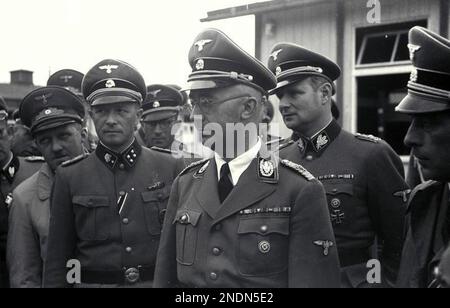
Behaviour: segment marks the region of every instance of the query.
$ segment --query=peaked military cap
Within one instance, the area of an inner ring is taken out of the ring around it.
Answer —
[[[335,88],[334,81],[339,78],[341,74],[341,70],[338,65],[328,58],[296,44],[288,43],[278,43],[272,49],[271,54],[268,60],[268,68],[277,76],[277,85],[273,92],[290,84],[295,83],[311,75],[319,76],[328,80],[333,87],[333,91],[335,92]]]
[[[32,135],[45,130],[72,123],[82,123],[83,118],[85,113],[83,103],[81,98],[72,92],[59,86],[49,86],[37,89],[28,94],[22,101],[19,108],[19,114],[23,124],[30,128]]]
[[[133,102],[141,104],[146,97],[147,92],[145,82],[143,77],[134,67],[127,63],[119,60],[114,60],[108,59],[100,62],[88,71],[83,79],[82,86],[83,95],[86,100],[91,106],[127,102]]]
[[[216,88],[224,87],[238,83],[242,83],[256,88],[264,93],[275,87],[276,83],[275,76],[258,60],[246,52],[222,32],[216,29],[207,29],[199,34],[196,38],[189,52],[189,62],[192,68],[192,72],[189,76],[188,81],[188,90],[194,90]]]
[[[410,56],[413,64],[413,68],[408,85],[408,94],[401,103],[397,106],[396,111],[411,114],[437,112],[446,110],[450,110],[450,41],[422,27],[413,27],[409,33],[409,42],[408,47],[410,51]]]
[[[155,84],[147,87],[147,96],[142,106],[143,110],[143,117],[142,115],[144,121],[155,121],[171,117],[177,115],[183,102],[183,97],[180,92],[176,89],[172,87],[164,85]]]
[[[179,91],[183,98],[182,105],[188,104],[189,102],[189,98],[187,93],[185,92],[187,91],[182,91],[182,87],[178,86],[180,85],[172,84],[170,84],[166,86],[168,86],[173,88]]]
[[[69,69],[64,69],[57,72],[50,76],[47,82],[47,86],[60,86],[65,88],[75,93],[76,94],[81,96],[82,94],[81,86],[84,74],[75,70]]]

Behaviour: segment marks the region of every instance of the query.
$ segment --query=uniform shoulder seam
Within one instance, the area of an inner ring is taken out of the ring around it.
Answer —
[[[26,160],[24,161],[31,162],[45,162],[45,159],[41,156],[28,156],[24,158]]]
[[[371,135],[362,134],[358,133],[356,133],[355,136],[357,139],[374,143],[379,143],[383,140],[381,138]]]
[[[286,159],[282,159],[284,160],[281,160],[281,164],[289,169],[293,170],[294,171],[304,177],[306,180],[311,181],[315,180],[315,178],[307,169],[300,165],[290,161]]]
[[[179,176],[186,174],[187,172],[196,167],[204,164],[210,160],[209,158],[207,159],[205,159],[195,162],[192,163],[180,172]]]
[[[173,152],[171,150],[158,147],[154,146],[150,148],[152,150],[163,153],[168,154],[173,154]]]
[[[84,153],[70,160],[66,161],[61,164],[62,167],[67,167],[75,164],[83,160],[89,156],[89,154],[85,153]]]

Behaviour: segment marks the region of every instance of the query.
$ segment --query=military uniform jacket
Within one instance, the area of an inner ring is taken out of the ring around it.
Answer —
[[[39,170],[43,162],[42,157],[31,157],[23,158],[14,156],[9,165],[4,168],[4,170],[0,171],[0,215],[0,287],[6,287],[8,283],[6,265],[6,247],[8,227],[8,210],[10,199],[11,201],[9,194],[21,183]]]
[[[432,273],[434,268],[438,265],[443,252],[448,244],[448,238],[450,230],[444,235],[445,219],[450,208],[450,194],[448,184],[441,183],[432,181],[428,181],[416,187],[411,195],[408,207],[406,223],[407,227],[407,232],[401,261],[401,265],[398,278],[397,286],[403,288],[426,288],[433,279]]]
[[[47,255],[44,272],[44,287],[59,287],[66,286],[66,262],[71,259],[80,260],[82,271],[81,280],[83,284],[83,271],[120,271],[127,268],[154,267],[164,215],[172,182],[184,166],[181,161],[174,160],[170,155],[164,154],[142,147],[136,141],[119,156],[100,144],[95,152],[79,162],[59,167],[56,174],[51,206],[51,215]]]
[[[352,287],[365,285],[368,270],[366,266],[367,261],[374,257],[369,248],[373,245],[376,236],[382,249],[378,257],[382,265],[384,282],[388,282],[391,287],[395,284],[400,260],[402,245],[404,218],[406,207],[408,189],[404,179],[403,165],[400,159],[387,143],[378,138],[362,135],[354,135],[342,130],[334,119],[329,126],[319,133],[311,141],[301,138],[296,142],[292,142],[280,151],[280,157],[288,159],[301,164],[322,182],[326,191],[330,216],[337,241],[341,264],[344,269],[342,274],[343,286]]]
[[[298,173],[300,169],[304,175],[309,174],[300,165],[292,169],[282,164],[277,167],[274,161],[268,163],[260,158],[255,158],[226,199],[222,205],[219,200],[217,173],[215,159],[204,161],[188,169],[177,178],[173,186],[163,230],[155,275],[155,287],[245,288],[325,287],[339,287],[339,263],[331,225],[329,221],[324,191],[322,185],[311,176],[307,179]]]
[[[22,183],[13,191],[13,200],[10,208],[7,256],[9,272],[10,286],[13,288],[40,288],[42,284],[43,261],[45,257],[50,215],[50,197],[54,176],[48,164],[43,164],[40,170]]]

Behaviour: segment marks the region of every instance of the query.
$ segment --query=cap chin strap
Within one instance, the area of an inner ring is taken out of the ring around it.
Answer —
[[[129,89],[123,88],[108,88],[104,89],[100,89],[94,92],[90,95],[87,98],[88,103],[93,104],[99,99],[110,96],[113,96],[126,97],[133,101],[135,101],[139,103],[142,103],[143,99],[142,94],[138,92]]]

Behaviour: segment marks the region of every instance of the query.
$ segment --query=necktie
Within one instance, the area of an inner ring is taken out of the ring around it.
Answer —
[[[220,179],[218,184],[219,198],[221,203],[223,203],[233,188],[234,187],[230,179],[230,171],[229,166],[226,162],[221,168],[220,173]]]

